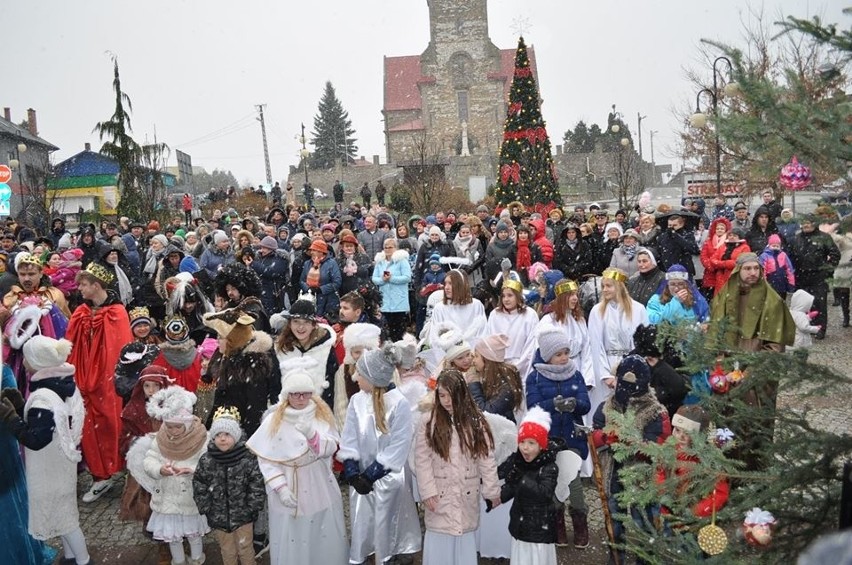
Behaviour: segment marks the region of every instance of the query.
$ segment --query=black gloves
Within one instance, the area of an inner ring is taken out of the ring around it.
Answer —
[[[350,484],[358,493],[362,495],[366,495],[371,493],[373,489],[373,484],[364,474],[360,474],[349,480]]]
[[[553,399],[555,409],[560,412],[573,412],[576,408],[577,401],[575,397],[571,397],[565,398],[560,395]]]
[[[488,513],[492,510],[493,506],[492,501],[489,499],[485,499],[486,509],[486,513]]]
[[[351,483],[352,479],[356,477],[360,473],[360,469],[359,462],[353,459],[343,461],[343,477],[346,481]]]
[[[21,417],[23,414],[25,404],[24,399],[20,391],[16,388],[5,388],[0,393],[0,399],[9,399],[16,411]]]

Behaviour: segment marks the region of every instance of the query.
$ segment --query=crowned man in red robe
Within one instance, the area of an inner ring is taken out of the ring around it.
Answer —
[[[77,368],[75,379],[84,401],[86,412],[82,440],[83,457],[93,477],[92,487],[83,497],[83,502],[93,502],[112,487],[112,476],[123,468],[124,462],[119,453],[122,401],[115,391],[114,380],[115,369],[122,347],[133,340],[128,315],[118,295],[109,289],[115,275],[100,265],[92,262],[86,269],[78,273],[76,280],[84,302],[73,312],[65,337],[74,344],[68,361]]]

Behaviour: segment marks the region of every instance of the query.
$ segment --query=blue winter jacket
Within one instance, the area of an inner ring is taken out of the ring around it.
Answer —
[[[326,256],[320,264],[320,286],[316,295],[316,309],[318,314],[324,317],[330,314],[336,317],[339,312],[339,300],[338,291],[342,282],[342,276],[337,262],[329,256]],[[306,260],[303,265],[300,280],[300,285],[303,291],[307,292],[311,290],[308,286],[306,280],[312,264],[312,260]]]
[[[138,277],[140,273],[140,257],[137,246],[137,243],[133,235],[128,233],[121,236],[121,238],[127,249],[125,256],[133,271],[134,276]]]
[[[372,282],[379,288],[382,295],[382,302],[381,311],[390,313],[403,312],[409,312],[409,283],[413,277],[409,261],[409,254],[404,250],[398,250],[393,253],[391,260],[387,262],[384,251],[375,256],[375,265],[372,276]],[[390,272],[390,279],[386,282],[383,278],[384,271]]]
[[[591,405],[584,378],[578,369],[571,373],[567,371],[560,374],[546,370],[547,366],[541,356],[541,352],[537,349],[533,361],[533,369],[526,379],[526,400],[528,408],[538,406],[550,413],[552,421],[549,436],[564,438],[568,448],[576,449],[583,459],[588,455],[588,444],[585,433],[575,431],[575,424],[583,425],[583,416],[590,411]],[[557,411],[554,406],[554,398],[561,395],[563,398],[576,397],[576,407],[573,413]],[[536,368],[540,363],[543,367],[541,372]]]
[[[692,308],[688,308],[682,304],[679,300],[672,298],[667,304],[662,304],[660,300],[660,294],[654,294],[649,300],[646,308],[650,324],[659,324],[664,321],[674,323],[681,320],[702,322],[706,322],[709,318],[709,306],[706,300],[697,290],[693,290],[694,304]]]

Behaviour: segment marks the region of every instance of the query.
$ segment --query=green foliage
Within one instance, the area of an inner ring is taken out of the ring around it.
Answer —
[[[525,42],[520,37],[515,60],[515,68],[504,129],[504,137],[500,152],[497,187],[495,193],[498,204],[504,206],[515,199],[527,205],[555,203],[561,205],[562,201],[551,153],[551,145],[541,113],[540,100],[535,78],[530,67]]]
[[[131,135],[132,130],[130,116],[132,109],[132,104],[128,95],[121,90],[120,76],[117,57],[113,56],[114,70],[113,88],[116,100],[114,112],[109,120],[97,123],[93,131],[98,133],[100,140],[104,142],[100,150],[101,153],[117,161],[119,166],[118,185],[120,196],[118,207],[118,214],[134,217],[139,213],[142,206],[142,195],[138,185],[140,174],[140,163],[143,157],[143,148],[135,141]]]
[[[410,215],[412,212],[412,202],[411,191],[404,185],[396,184],[389,190],[389,201],[391,209],[403,214]]]
[[[619,475],[625,490],[618,495],[623,508],[661,504],[670,510],[664,532],[658,523],[639,525],[625,516],[626,550],[652,563],[776,563],[796,558],[811,542],[837,525],[843,462],[852,450],[852,437],[830,430],[831,423],[815,415],[824,398],[848,394],[849,380],[824,366],[807,363],[807,355],[768,353],[729,353],[720,365],[727,374],[737,362],[746,376],[725,394],[693,391],[711,419],[710,433],[716,428],[730,428],[736,435],[734,442],[721,448],[698,432],[692,438],[692,447],[682,453],[700,463],[678,461],[673,437],[662,444],[646,444],[629,416],[614,415],[608,425],[618,432],[619,442],[613,446],[615,459],[628,462]],[[710,524],[710,519],[694,517],[691,507],[711,493],[720,477],[725,477],[732,486],[729,503],[717,512],[716,523],[726,531],[729,544],[724,553],[712,558],[703,555],[694,538],[701,527]],[[723,329],[707,334],[682,326],[659,332],[659,347],[678,337],[690,370],[712,370],[719,347],[712,336],[725,334]],[[771,544],[759,550],[747,544],[737,532],[747,512],[756,506],[772,513],[777,521]],[[743,460],[760,463],[746,467]]]
[[[318,105],[318,112],[314,119],[314,129],[310,143],[314,148],[310,160],[310,167],[316,169],[327,169],[333,167],[343,159],[346,164],[353,160],[358,148],[352,123],[338,98],[331,82],[326,82],[324,93]]]
[[[226,188],[229,186],[239,187],[239,183],[230,170],[219,169],[215,169],[210,173],[205,171],[201,173],[193,175],[193,183],[197,190],[202,191],[208,191],[212,188]]]

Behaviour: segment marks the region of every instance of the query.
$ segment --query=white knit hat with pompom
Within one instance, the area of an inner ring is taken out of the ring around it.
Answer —
[[[61,339],[57,340],[52,338],[40,335],[36,335],[28,339],[23,346],[24,357],[28,366],[35,372],[45,369],[57,367],[66,362],[72,347],[72,343],[65,339]]]

